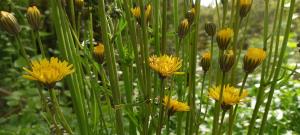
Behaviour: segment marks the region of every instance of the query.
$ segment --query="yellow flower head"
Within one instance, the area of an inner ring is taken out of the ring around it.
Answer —
[[[138,6],[131,8],[131,12],[133,15],[137,20],[140,25],[141,23],[141,8]],[[148,22],[150,18],[151,14],[152,8],[151,4],[148,4],[145,8],[145,22]]]
[[[141,11],[139,6],[131,8],[131,13],[132,13],[134,17],[139,18],[141,17]]]
[[[247,90],[243,90],[243,91],[240,96],[239,93],[240,93],[240,89],[234,87],[229,85],[225,85],[224,87],[223,85],[223,97],[222,104],[221,102],[222,107],[226,107],[231,106],[237,104],[247,97],[248,93]],[[215,100],[218,101],[220,100],[220,96],[221,86],[215,86],[209,89],[209,97],[210,97]]]
[[[200,62],[201,65],[203,70],[205,71],[203,72],[207,72],[209,70],[211,63],[211,53],[209,52],[207,52],[203,54]]]
[[[73,65],[65,61],[59,61],[58,58],[52,57],[51,57],[50,61],[46,59],[38,60],[40,61],[36,60],[32,61],[31,66],[31,70],[28,69],[24,67],[23,69],[28,73],[24,75],[23,76],[23,77],[30,80],[34,80],[39,82],[45,86],[49,88],[53,87],[54,86],[56,82],[61,80],[66,76],[74,72],[74,69],[72,69]]]
[[[103,44],[99,43],[98,44],[98,45],[94,47],[94,57],[97,61],[98,62],[101,64],[103,63],[104,57],[104,53],[105,49]]]
[[[235,61],[235,57],[233,52],[232,50],[229,50],[225,51],[225,52],[222,57],[219,58],[219,62],[220,68],[223,72],[228,72],[232,67]]]
[[[145,15],[146,20],[148,20],[150,18],[151,14],[152,8],[151,4],[149,4],[146,6]]]
[[[171,97],[165,96],[163,100],[163,104],[165,107],[166,108],[169,110],[169,114],[171,115],[175,113],[176,112],[183,112],[190,111],[190,107],[185,103],[180,102],[176,100],[169,98]]]
[[[21,30],[16,18],[15,18],[13,14],[5,11],[0,11],[0,23],[1,27],[9,33],[13,35],[14,35],[18,34]]]
[[[245,56],[244,57],[243,62],[244,60],[244,65],[243,67],[245,72],[250,73],[254,71],[256,67],[260,65],[265,59],[266,57],[266,53],[263,49],[257,48],[249,48]]]
[[[34,5],[33,5],[27,8],[27,18],[28,22],[30,25],[32,29],[37,30],[40,28],[41,22],[41,15],[39,9]]]
[[[252,0],[240,0],[240,17],[242,17],[242,18],[246,16],[250,10],[252,5]]]
[[[180,69],[182,62],[179,58],[172,56],[165,55],[158,57],[154,55],[149,58],[149,65],[154,71],[158,72],[161,77],[168,77],[172,75],[175,72]]]
[[[186,19],[182,20],[178,28],[178,35],[181,39],[182,38],[187,34],[190,24],[188,20],[189,19],[184,18]]]
[[[234,34],[233,30],[230,28],[226,28],[224,29],[220,29],[222,30],[218,31],[217,36],[217,41],[219,49],[223,50],[227,50],[226,49],[228,46]]]

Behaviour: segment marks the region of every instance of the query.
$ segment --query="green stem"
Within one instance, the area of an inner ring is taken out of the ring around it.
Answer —
[[[266,123],[268,114],[271,104],[273,96],[277,82],[276,80],[279,78],[279,75],[282,64],[284,60],[285,51],[286,49],[289,36],[292,20],[292,18],[294,10],[295,4],[295,0],[291,0],[290,5],[290,6],[287,23],[286,24],[286,28],[284,38],[282,44],[282,46],[279,58],[277,65],[277,67],[274,74],[273,81],[270,88],[270,92],[268,96],[268,98],[265,109],[262,121],[260,128],[260,130],[259,134],[262,135],[264,134],[264,130]]]
[[[24,47],[23,46],[21,42],[21,40],[19,36],[20,35],[16,35],[17,45],[18,49],[21,49],[19,50],[21,54],[21,55],[26,61],[27,65],[30,65],[30,61],[28,57]]]
[[[45,50],[42,43],[40,36],[39,31],[34,31],[34,32],[36,35],[38,43],[39,48],[41,52],[43,58],[46,58],[46,55]]]
[[[163,124],[164,110],[163,101],[164,97],[165,85],[165,78],[160,77],[161,83],[160,95],[159,100],[159,104],[160,108],[159,117],[158,125],[156,133],[157,135],[161,135],[161,131]]]
[[[162,36],[161,49],[161,54],[165,54],[166,53],[167,37],[167,2],[168,2],[167,0],[163,0],[162,3],[163,8],[162,11],[162,34],[161,32]]]
[[[222,28],[225,28],[226,20],[227,12],[228,4],[228,0],[224,0],[223,7],[223,17],[222,24]]]
[[[225,116],[226,112],[227,111],[223,110],[221,118],[221,123],[220,124],[219,131],[218,135],[222,135],[222,128]]]
[[[59,117],[61,123],[64,128],[69,134],[73,134],[71,129],[61,110],[59,106],[59,104],[55,94],[55,90],[52,88],[50,89],[49,90],[49,91],[51,99],[52,102],[55,110],[54,110],[56,115]]]
[[[221,27],[221,19],[220,15],[219,10],[218,0],[215,0],[216,7],[217,15],[218,20],[217,18],[218,22],[218,26]]]

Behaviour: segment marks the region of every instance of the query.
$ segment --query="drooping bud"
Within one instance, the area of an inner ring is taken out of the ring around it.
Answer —
[[[252,0],[240,0],[240,8],[239,13],[240,11],[240,17],[242,18],[246,16],[247,16],[247,15],[251,8],[252,4]]]
[[[205,25],[205,29],[206,33],[210,36],[214,36],[216,32],[216,25],[213,23],[206,23]]]
[[[234,63],[235,59],[234,55],[232,50],[227,50],[229,51],[225,51],[225,54],[224,52],[223,56],[220,57],[219,60],[220,69],[224,72],[228,72],[232,67]]]
[[[202,68],[205,73],[209,70],[211,63],[211,53],[209,52],[207,52],[203,54],[201,59],[200,64]]]
[[[96,61],[100,64],[102,64],[104,61],[104,53],[105,49],[103,44],[102,43],[98,43],[97,46],[94,47],[94,54],[93,55]]]
[[[243,60],[244,64],[243,68],[246,73],[251,73],[264,61],[266,57],[266,53],[263,49],[257,48],[249,48],[246,54],[245,55]]]
[[[1,11],[0,16],[0,24],[3,29],[9,33],[13,35],[17,35],[21,30],[16,18],[15,18],[13,14],[5,11]]]
[[[39,9],[34,5],[33,5],[27,8],[27,20],[33,30],[38,30],[40,28],[41,22],[41,15]]]
[[[182,39],[187,33],[189,29],[190,24],[188,20],[189,19],[184,18],[186,19],[182,20],[178,28],[178,34],[179,38],[181,38]]]
[[[219,30],[217,34],[217,38],[216,38],[218,45],[219,49],[224,50],[226,50],[234,34],[233,30],[230,28],[226,28]]]

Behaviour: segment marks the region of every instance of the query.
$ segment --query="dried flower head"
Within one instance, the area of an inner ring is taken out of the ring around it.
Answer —
[[[234,63],[235,59],[235,58],[234,54],[232,50],[228,50],[227,52],[226,50],[222,57],[220,57],[219,61],[220,69],[224,72],[228,72],[232,67]]]
[[[247,16],[247,15],[251,8],[252,4],[252,0],[240,0],[240,8],[239,13],[240,11],[240,17],[242,18],[246,16]]]
[[[163,105],[166,106],[164,107],[168,109],[169,113],[169,115],[173,115],[176,112],[183,112],[190,111],[190,108],[186,103],[180,102],[176,100],[169,98],[171,97],[165,96],[163,100]]]
[[[95,45],[93,52],[95,53],[93,55],[96,60],[99,64],[102,64],[104,60],[104,53],[105,49],[103,44],[102,43],[98,43],[96,47]]]
[[[223,99],[221,105],[223,110],[224,108],[225,110],[236,104],[237,104],[245,99],[248,95],[248,94],[247,90],[243,90],[243,91],[240,96],[240,91],[239,89],[229,85],[225,85],[224,87],[223,85]],[[220,99],[220,96],[221,86],[215,86],[209,89],[209,97],[217,101],[221,100]]]
[[[214,36],[216,32],[216,25],[213,23],[205,23],[205,29],[206,33],[210,36]]]
[[[244,60],[244,65],[243,67],[245,72],[247,73],[251,73],[264,61],[266,57],[266,53],[263,49],[257,48],[249,48],[245,56],[244,57],[243,62]]]
[[[203,54],[201,59],[200,64],[202,68],[204,71],[205,72],[207,72],[209,70],[211,63],[211,53],[209,52],[207,52]]]
[[[186,19],[182,20],[178,28],[178,34],[179,38],[183,38],[187,33],[189,29],[190,24],[188,20],[189,19],[184,18]]]
[[[226,50],[234,34],[233,30],[230,28],[226,28],[219,30],[217,34],[217,41],[219,49],[224,50]]]
[[[13,14],[5,11],[1,11],[0,14],[0,24],[3,29],[9,33],[13,35],[17,35],[21,30],[16,18],[15,18]]]
[[[23,69],[28,73],[24,75],[23,76],[23,77],[30,80],[34,80],[39,82],[43,85],[48,88],[50,88],[54,87],[55,83],[61,80],[66,76],[74,72],[74,69],[72,69],[73,65],[65,61],[59,61],[58,58],[54,57],[51,57],[50,60],[44,59],[37,61],[39,60],[36,60],[32,61],[31,66],[31,70],[28,69],[24,67]]]
[[[27,20],[33,30],[38,30],[40,28],[41,22],[41,14],[38,8],[34,5],[33,5],[27,8]]]
[[[158,57],[154,55],[149,58],[149,66],[155,71],[159,73],[160,77],[164,78],[173,75],[174,73],[175,72],[180,69],[182,62],[179,58],[172,56],[165,55]]]

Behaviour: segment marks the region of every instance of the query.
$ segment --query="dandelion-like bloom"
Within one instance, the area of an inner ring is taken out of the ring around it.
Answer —
[[[103,44],[99,43],[98,44],[98,45],[94,47],[94,51],[93,49],[94,54],[93,54],[95,59],[101,64],[103,63],[104,59],[104,53],[105,49]]]
[[[152,55],[154,56],[149,57],[149,66],[155,71],[159,73],[160,77],[164,78],[173,75],[173,73],[180,69],[182,62],[179,58],[172,56],[165,55],[158,57],[156,55]]]
[[[257,48],[249,48],[245,56],[244,57],[243,62],[244,60],[244,65],[243,67],[245,72],[247,73],[251,73],[264,61],[266,57],[266,53],[263,49]]]
[[[169,115],[171,115],[175,113],[176,112],[183,112],[190,111],[190,108],[186,103],[180,102],[176,100],[169,98],[171,97],[165,96],[163,100],[163,104],[165,107],[166,108],[169,110]]]
[[[233,30],[230,28],[226,28],[224,29],[220,29],[222,30],[218,31],[217,36],[217,41],[219,49],[224,50],[226,50],[234,34]]]
[[[182,20],[178,28],[178,34],[179,38],[182,38],[187,34],[190,24],[188,20],[189,19],[186,19]]]
[[[17,35],[21,30],[16,18],[15,18],[13,14],[5,11],[1,11],[0,14],[0,24],[4,30],[5,30],[9,33],[13,35]]]
[[[27,18],[28,22],[30,25],[32,29],[37,30],[40,28],[41,20],[41,15],[39,9],[34,5],[33,5],[27,8]]]
[[[252,5],[252,0],[240,0],[240,17],[242,17],[242,18],[246,16],[250,10]]]
[[[232,50],[229,50],[225,52],[222,57],[220,57],[219,61],[220,69],[224,72],[228,72],[232,67],[235,61],[235,59],[234,54]]]
[[[242,101],[248,96],[248,92],[247,90],[243,90],[243,92],[239,96],[240,91],[239,89],[229,85],[225,85],[224,87],[223,85],[223,95],[222,104],[221,102],[222,109],[227,109],[236,104],[237,104]],[[221,86],[214,86],[209,89],[209,97],[217,101],[221,100],[220,99],[220,96]]]
[[[131,12],[133,15],[137,20],[140,25],[141,23],[141,8],[138,6],[131,8]],[[150,18],[151,14],[152,8],[151,4],[148,4],[145,8],[145,22],[148,22]]]
[[[66,76],[74,72],[74,69],[72,69],[73,65],[65,61],[59,61],[58,58],[53,57],[52,56],[50,60],[44,59],[37,61],[39,60],[36,60],[32,61],[31,66],[31,70],[28,69],[24,67],[23,69],[28,73],[24,75],[23,76],[23,77],[30,80],[34,80],[39,82],[45,86],[45,87],[52,88],[55,84],[57,82],[61,80]]]
[[[204,71],[205,72],[207,72],[209,70],[211,63],[211,53],[209,52],[207,52],[203,54],[201,59],[200,64],[202,68]]]

